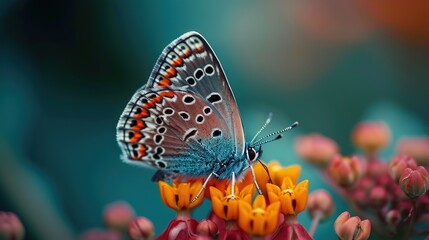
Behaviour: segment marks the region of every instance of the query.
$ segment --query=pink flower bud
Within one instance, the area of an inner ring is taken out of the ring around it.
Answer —
[[[355,145],[362,150],[370,155],[378,151],[389,143],[390,139],[390,131],[386,124],[382,122],[362,122],[355,127],[352,133],[352,140]]]
[[[349,212],[344,212],[340,215],[339,215],[334,224],[335,231],[340,239],[346,239],[365,240],[369,238],[371,230],[371,224],[369,220],[365,220],[361,221],[359,217],[356,216],[351,218]]]
[[[397,182],[399,181],[400,177],[405,169],[406,168],[415,169],[417,168],[417,164],[413,158],[407,155],[398,155],[392,159],[389,163],[388,169],[389,173],[393,179]]]
[[[397,146],[396,147],[398,153],[412,156],[414,158],[418,165],[429,165],[429,137],[425,136],[427,137],[417,137],[401,138],[398,142]]]
[[[128,230],[128,234],[130,238],[130,239],[134,240],[145,239],[154,239],[155,235],[154,226],[152,222],[148,219],[144,217],[136,217],[130,224]]]
[[[375,185],[375,180],[367,176],[364,176],[359,180],[357,184],[357,188],[360,189],[364,190],[366,192],[370,192],[373,188]]]
[[[387,191],[382,187],[380,186],[376,186],[378,187],[373,188],[370,194],[370,202],[373,207],[378,208],[379,208],[385,205],[387,201],[388,195]]]
[[[112,203],[108,205],[105,207],[103,216],[105,224],[111,229],[122,231],[122,230],[126,230],[133,219],[134,217],[134,211],[130,205],[128,203],[119,201],[119,202]]]
[[[369,161],[367,166],[366,173],[367,176],[374,178],[379,176],[382,175],[387,172],[387,164],[384,162],[380,160],[376,159],[371,159],[374,161]]]
[[[310,134],[303,136],[299,137],[295,142],[295,149],[300,158],[309,162],[315,164],[319,166],[323,166],[327,165],[334,155],[338,153],[338,145],[331,139],[319,134]]]
[[[366,191],[363,189],[359,188],[352,191],[353,201],[359,206],[363,208],[365,208],[369,206],[370,202],[369,200],[367,191]]]
[[[354,184],[358,179],[361,175],[363,170],[362,165],[357,156],[345,157],[336,154],[332,160],[329,167],[329,174],[332,179],[338,184],[343,187],[348,187]]]
[[[218,227],[217,226],[214,222],[210,220],[204,219],[198,225],[196,230],[197,234],[204,236],[209,236],[213,237],[217,235],[218,231]]]
[[[406,168],[403,172],[400,178],[399,184],[401,188],[408,197],[412,198],[416,198],[420,196],[426,192],[429,188],[429,175],[425,168],[421,166],[415,170],[409,169],[411,168]]]
[[[391,209],[393,210],[388,211],[385,216],[385,220],[389,225],[396,226],[402,221],[402,217],[400,211],[395,209]]]
[[[395,183],[391,176],[386,172],[385,174],[379,175],[376,179],[376,185],[383,187],[388,190],[394,187],[395,185]]]
[[[17,216],[13,213],[7,212],[0,212],[0,239],[10,239],[19,240],[24,238],[25,231],[23,226],[21,222]]]
[[[310,215],[313,219],[317,214],[320,214],[320,219],[321,221],[325,220],[330,217],[333,213],[334,211],[334,207],[333,200],[329,193],[327,191],[323,190],[316,190],[311,193],[308,198],[307,207]]]

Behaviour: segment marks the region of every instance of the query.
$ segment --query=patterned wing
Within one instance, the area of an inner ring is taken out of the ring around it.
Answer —
[[[234,142],[235,147],[234,152],[237,157],[241,157],[244,153],[245,141],[244,133],[242,123],[237,104],[222,67],[214,52],[206,40],[198,32],[188,32],[177,39],[167,46],[163,51],[154,68],[147,84],[145,88],[161,89],[165,87],[178,88],[184,88],[199,95],[213,104],[215,108],[220,114],[224,118]]]
[[[137,91],[129,102],[118,123],[117,132],[117,139],[122,149],[125,161],[154,167],[170,173],[192,176],[201,176],[209,174],[214,168],[213,164],[228,159],[233,155],[241,157],[244,151],[244,135],[240,115],[233,95],[221,66],[214,53],[202,36],[194,32],[190,32],[177,39],[165,48],[157,62],[147,84]]]
[[[127,106],[118,123],[117,138],[122,149],[126,162],[145,165],[186,176],[204,176],[210,173],[216,160],[227,157],[218,148],[225,149],[226,145],[231,146],[229,150],[224,152],[232,152],[232,144],[227,144],[225,140],[230,138],[225,122],[212,107],[208,101],[186,91],[166,89],[158,90],[139,91],[133,97]]]

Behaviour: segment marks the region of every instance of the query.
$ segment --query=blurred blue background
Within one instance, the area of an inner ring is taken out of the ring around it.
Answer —
[[[411,6],[398,0],[373,2],[369,0],[233,1],[198,2],[194,1],[70,1],[2,0],[0,7],[0,210],[17,212],[27,229],[27,239],[73,239],[83,230],[102,226],[101,214],[105,205],[116,200],[128,201],[137,213],[152,219],[159,234],[166,226],[175,213],[163,205],[159,196],[157,184],[149,182],[154,170],[132,167],[121,162],[115,136],[115,129],[118,118],[134,91],[145,83],[161,50],[175,38],[188,31],[198,31],[210,42],[225,69],[239,105],[248,139],[252,137],[271,111],[275,114],[269,131],[285,127],[297,119],[301,126],[287,134],[285,139],[266,146],[263,158],[267,161],[277,158],[283,165],[301,163],[293,151],[293,139],[300,134],[318,132],[337,140],[344,155],[355,152],[349,140],[352,127],[361,119],[379,119],[387,122],[392,129],[394,140],[403,135],[427,135],[429,96],[429,26],[427,2],[417,1]],[[310,178],[310,191],[327,186],[314,169],[302,162],[302,179]],[[332,224],[333,220],[321,225],[316,233],[316,238],[335,239]],[[203,207],[197,210],[195,218],[204,218],[210,205],[207,200]],[[347,209],[346,203],[337,199],[335,216]],[[303,225],[309,229],[310,221],[305,211],[299,216]],[[383,153],[387,160],[394,152],[394,143]]]

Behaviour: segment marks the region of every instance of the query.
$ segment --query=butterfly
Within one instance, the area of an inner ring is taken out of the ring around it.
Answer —
[[[122,159],[128,163],[151,167],[157,169],[152,179],[154,181],[174,179],[178,177],[205,178],[203,186],[196,198],[200,195],[212,177],[220,179],[231,179],[235,183],[235,177],[250,169],[254,175],[252,164],[259,160],[262,152],[262,145],[268,142],[276,140],[282,137],[281,133],[296,126],[297,122],[286,128],[256,140],[258,136],[271,120],[271,114],[263,126],[251,141],[246,143],[243,127],[238,107],[226,76],[218,59],[207,41],[198,32],[187,32],[169,44],[163,51],[158,59],[146,85],[137,90],[127,105],[122,114],[117,125],[117,140],[122,151]],[[254,177],[253,178],[258,191],[261,192]]]

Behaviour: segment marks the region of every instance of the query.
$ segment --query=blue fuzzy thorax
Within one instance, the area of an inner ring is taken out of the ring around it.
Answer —
[[[189,176],[207,176],[213,172],[216,174],[218,179],[230,179],[233,172],[239,177],[249,166],[249,164],[246,158],[245,154],[236,153],[234,143],[231,139],[221,138],[212,138],[210,139],[204,139],[198,140],[199,146],[190,147],[186,155],[187,156],[184,160],[183,157],[179,160],[181,163],[174,169],[180,172],[181,174]],[[201,153],[201,147],[205,149],[206,154],[202,157]],[[196,142],[192,144],[197,144]]]

